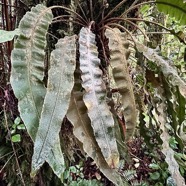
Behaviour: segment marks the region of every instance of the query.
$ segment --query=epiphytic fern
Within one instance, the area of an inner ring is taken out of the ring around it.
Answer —
[[[146,47],[138,42],[136,38],[123,25],[124,22],[138,28],[146,38],[146,34],[135,23],[131,22],[136,20],[125,17],[129,11],[147,2],[136,5],[136,1],[118,17],[111,17],[112,13],[122,6],[127,0],[123,0],[114,8],[109,11],[105,10],[109,7],[105,2],[97,1],[98,6],[93,7],[92,1],[90,1],[90,11],[84,12],[80,2],[73,6],[80,8],[81,15],[68,8],[61,6],[56,6],[48,8],[42,5],[38,5],[25,15],[20,23],[19,29],[20,33],[12,53],[12,66],[11,83],[15,94],[19,102],[19,109],[21,117],[25,124],[28,132],[34,142],[34,153],[32,161],[32,175],[33,177],[46,160],[49,163],[56,175],[62,180],[65,164],[60,146],[59,132],[62,122],[65,117],[71,122],[74,128],[73,133],[83,145],[83,149],[96,163],[105,176],[109,179],[116,185],[127,185],[125,177],[118,173],[117,168],[122,153],[118,149],[119,143],[125,143],[132,139],[136,126],[136,116],[137,116],[132,79],[129,73],[127,60],[129,55],[127,39],[123,32],[128,33],[132,39],[134,47],[147,58],[158,65],[164,75],[170,82],[173,86],[178,85],[180,93],[185,97],[185,83],[179,76],[175,70],[153,50]],[[52,21],[52,14],[51,9],[60,8],[66,11],[66,15],[59,16],[53,19],[53,23],[61,21],[66,22],[70,21],[70,35],[60,39],[56,45],[56,49],[51,52],[50,65],[48,73],[47,87],[44,86],[44,51],[48,26]],[[113,91],[120,93],[119,104],[121,103],[121,113],[118,113],[117,104],[114,104]],[[84,26],[81,28],[76,28],[79,32],[79,37],[72,34],[72,23]],[[112,90],[109,82],[112,76],[117,89]],[[98,16],[92,12],[98,7],[100,8]],[[111,77],[108,72],[108,66],[112,69]],[[122,125],[122,130],[118,130],[118,125]],[[117,136],[120,136],[120,142],[118,140]]]

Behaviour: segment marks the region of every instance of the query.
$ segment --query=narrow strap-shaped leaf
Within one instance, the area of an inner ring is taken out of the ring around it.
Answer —
[[[175,89],[175,90],[171,88],[171,84],[167,81],[165,77],[163,77],[161,81],[162,81],[164,89],[164,95],[166,95],[164,99],[165,99],[167,108],[166,109],[167,114],[169,119],[170,117],[170,121],[169,123],[172,128],[174,131],[175,138],[178,143],[180,149],[183,150],[184,150],[185,146],[184,145],[183,140],[179,134],[179,130],[183,121],[184,118],[185,120],[185,107],[184,105],[186,100],[182,100],[186,98],[182,97],[181,100],[177,99],[177,95],[181,96],[180,92],[179,91],[177,86]],[[179,107],[179,111],[178,109]]]
[[[169,60],[165,60],[163,57],[158,54],[156,50],[149,48],[140,43],[136,43],[136,47],[139,52],[142,52],[145,57],[156,64],[161,70],[164,76],[168,79],[169,83],[173,86],[178,86],[180,92],[183,97],[186,98],[186,83],[178,74],[176,70],[172,65],[171,67]]]
[[[114,131],[114,120],[107,104],[105,99],[106,97],[106,89],[104,83],[102,79],[102,72],[99,67],[100,62],[95,41],[95,36],[89,28],[82,28],[80,32],[79,44],[80,58],[80,69],[82,72],[81,79],[82,77],[82,86],[85,90],[85,95],[84,93],[83,99],[88,110],[88,115],[90,118],[95,137],[98,144],[109,166],[114,167],[118,166],[119,156]]]
[[[168,132],[165,126],[165,123],[167,123],[167,119],[166,112],[165,113],[167,102],[166,104],[165,99],[163,99],[161,104],[160,102],[157,109],[158,114],[155,114],[155,116],[159,122],[160,124],[160,129],[162,130],[162,134],[160,136],[162,140],[163,144],[162,145],[162,152],[165,156],[165,161],[166,161],[168,165],[168,169],[171,174],[172,178],[174,179],[174,183],[177,185],[181,186],[185,186],[185,181],[183,177],[181,175],[179,171],[179,165],[176,160],[174,156],[175,154],[173,150],[169,146],[170,137]],[[163,91],[164,90],[159,89],[159,92],[162,98],[163,98],[163,95],[161,95]]]
[[[12,52],[12,61],[11,84],[15,94],[18,99],[18,104],[21,118],[26,126],[28,133],[34,142],[39,124],[39,120],[43,104],[45,93],[46,95],[46,89],[43,82],[44,74],[44,51],[46,43],[46,35],[48,27],[52,20],[52,14],[51,10],[41,5],[38,5],[30,10],[32,11],[27,13],[22,19],[19,26],[19,36],[15,43],[14,49]],[[62,171],[64,166],[64,162],[63,155],[60,148],[59,138],[53,149],[51,149],[50,153],[47,160],[56,175],[61,178]]]
[[[51,66],[48,75],[48,81],[47,90],[41,115],[40,123],[36,138],[34,150],[34,154],[32,160],[32,173],[33,175],[42,165],[47,159],[50,151],[54,146],[59,136],[59,132],[61,127],[62,121],[66,113],[69,106],[71,92],[73,87],[74,81],[74,76],[73,76],[75,68],[76,60],[76,35],[71,37],[65,37],[64,39],[60,39],[56,45],[56,49],[51,53]]]
[[[111,29],[111,28],[106,30],[105,35],[109,40],[110,58],[111,56],[110,64],[112,69],[113,77],[117,86],[118,90],[122,97],[121,102],[122,100],[122,105],[124,113],[124,117],[126,126],[126,134],[125,138],[127,142],[132,136],[135,129],[136,123],[136,109],[134,96],[132,84],[127,65],[128,50],[127,49],[127,43],[124,36],[119,30],[120,29]]]
[[[75,74],[75,84],[72,92],[70,105],[68,110],[67,115],[68,120],[72,123],[74,127],[73,132],[74,134],[80,142],[82,142],[83,146],[83,150],[92,158],[105,176],[116,185],[120,185],[123,186],[126,184],[124,180],[122,180],[120,176],[116,171],[116,170],[110,168],[106,162],[103,156],[97,143],[91,126],[91,122],[87,114],[87,109],[83,101],[83,94],[81,84],[80,74],[80,70],[76,69]]]
[[[80,75],[80,70],[76,69],[75,74],[75,82],[71,97],[70,105],[67,113],[67,117],[74,127],[73,131],[75,136],[83,143],[83,148],[86,153],[91,157],[93,156],[93,159],[95,159],[94,155],[95,157],[96,151],[100,148],[97,145],[93,132],[93,130],[91,126],[91,122],[89,118],[87,113],[87,109],[83,101],[83,92],[80,90],[82,89]]]
[[[20,35],[16,41],[11,56],[12,68],[10,80],[14,93],[18,100],[18,104],[20,115],[26,126],[28,133],[34,141],[37,132],[39,121],[41,111],[46,90],[43,83],[44,73],[44,50],[46,43],[46,35],[48,27],[52,20],[52,11],[41,5],[35,6],[37,7],[32,8],[31,12],[27,12],[20,22],[19,29]]]

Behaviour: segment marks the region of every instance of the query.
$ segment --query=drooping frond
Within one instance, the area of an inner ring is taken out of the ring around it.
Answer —
[[[18,105],[21,117],[25,124],[28,132],[32,139],[35,140],[35,138],[37,131],[44,98],[46,91],[43,81],[44,75],[44,51],[46,43],[46,35],[48,27],[52,20],[52,14],[51,10],[41,5],[37,5],[36,7],[32,8],[31,12],[27,12],[21,21],[19,25],[20,35],[15,43],[14,49],[11,56],[12,65],[12,69],[10,81],[15,95],[18,99]]]
[[[90,28],[82,28],[80,32],[79,44],[80,58],[80,69],[82,72],[81,79],[82,77],[82,86],[85,90],[85,95],[84,93],[83,99],[88,110],[88,115],[91,120],[92,126],[96,140],[102,152],[105,159],[110,167],[117,167],[119,160],[119,155],[116,142],[114,131],[114,120],[108,106],[106,102],[106,88],[104,83],[102,79],[102,72],[100,68],[99,69],[100,62],[95,41],[95,35],[91,32]]]
[[[74,78],[73,74],[75,69],[76,63],[76,35],[70,37],[66,37],[62,39],[60,39],[56,45],[56,49],[51,53],[51,66],[48,75],[48,79],[47,90],[40,119],[40,123],[35,142],[33,158],[32,159],[32,173],[34,176],[36,172],[48,158],[50,151],[55,145],[59,137],[59,133],[61,128],[62,121],[67,111],[69,106],[71,93],[73,86],[74,82]]]
[[[126,56],[128,52],[127,47],[128,47],[128,43],[126,40],[126,38],[123,33],[120,32],[119,29],[111,29],[111,28],[106,30],[105,34],[106,36],[109,40],[109,44],[108,44],[110,51],[110,59],[111,57],[110,63],[112,70],[113,75],[116,85],[117,88],[122,98],[121,100],[123,109],[124,117],[127,131],[126,132],[126,136],[125,136],[127,141],[132,137],[136,124],[136,109],[133,88],[129,74]]]

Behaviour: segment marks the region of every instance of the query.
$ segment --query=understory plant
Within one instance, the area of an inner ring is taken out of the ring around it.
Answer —
[[[136,128],[139,127],[140,132],[144,131],[145,125],[145,113],[148,109],[144,108],[140,101],[142,95],[146,94],[146,86],[139,90],[144,92],[140,95],[136,90],[134,80],[131,76],[131,72],[133,67],[128,64],[129,53],[129,47],[136,51],[148,60],[148,63],[154,64],[155,68],[148,68],[152,71],[158,70],[159,83],[154,89],[153,109],[148,113],[152,114],[150,117],[161,132],[162,151],[168,164],[170,173],[175,182],[179,185],[184,185],[184,180],[179,171],[179,165],[174,157],[174,152],[169,146],[169,137],[168,129],[164,126],[167,124],[171,126],[171,130],[179,144],[181,150],[183,151],[185,140],[185,113],[186,83],[169,61],[161,56],[156,49],[149,48],[140,42],[125,25],[128,24],[138,29],[147,41],[148,38],[144,31],[137,25],[135,21],[143,21],[149,24],[155,24],[172,33],[181,40],[178,34],[157,23],[136,18],[128,18],[127,14],[132,10],[145,4],[156,2],[152,1],[135,4],[139,1],[135,1],[132,5],[120,15],[112,16],[127,0],[123,0],[117,5],[109,11],[107,11],[109,4],[107,1],[95,1],[94,4],[99,5],[100,8],[98,16],[94,11],[95,7],[90,0],[89,9],[87,15],[84,11],[79,1],[74,1],[72,9],[62,6],[47,7],[40,4],[32,8],[30,12],[27,12],[20,22],[18,36],[15,42],[11,57],[12,68],[10,81],[15,95],[17,97],[20,116],[24,123],[28,132],[34,143],[34,153],[32,159],[32,167],[31,176],[34,177],[42,165],[46,162],[50,165],[54,172],[63,182],[66,166],[61,146],[59,134],[63,120],[66,119],[73,125],[73,132],[75,136],[82,144],[82,149],[87,155],[93,159],[103,174],[112,182],[116,185],[128,185],[127,181],[118,169],[120,161],[126,154],[126,144],[131,141]],[[55,49],[51,52],[48,66],[46,67],[46,53],[45,49],[47,42],[46,37],[49,26],[53,22],[61,22],[67,22],[71,30],[79,31],[77,35],[70,32],[65,37],[58,39]],[[175,1],[156,0],[160,10],[166,11],[174,17],[173,8],[168,11],[167,6],[174,7]],[[184,24],[186,7],[181,0],[180,0],[178,6],[184,9],[177,11],[176,17]],[[52,9],[62,9],[67,13],[57,17],[53,17]],[[183,101],[181,107],[173,104],[179,100]],[[142,135],[146,141],[148,139],[147,130]],[[135,66],[141,66],[137,62]],[[80,13],[75,10],[80,9]],[[149,120],[149,125],[152,124]]]

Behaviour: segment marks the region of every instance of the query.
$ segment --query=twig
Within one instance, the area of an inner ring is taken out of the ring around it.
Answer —
[[[13,153],[4,165],[0,170],[0,174],[1,173],[8,163],[14,155]]]
[[[10,154],[12,154],[14,152],[12,151],[2,156],[0,156],[0,159],[2,159]]]

